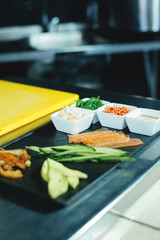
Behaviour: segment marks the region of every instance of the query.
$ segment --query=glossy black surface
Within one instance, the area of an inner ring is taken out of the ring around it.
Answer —
[[[91,162],[81,163],[64,163],[64,165],[72,169],[77,169],[88,174],[88,179],[84,180],[81,180],[79,186],[74,190],[70,188],[68,192],[55,200],[53,200],[53,204],[56,203],[64,205],[69,204],[73,197],[78,200],[84,197],[85,192],[89,191],[91,183],[104,174],[108,174],[112,169],[118,165],[118,161],[107,163],[101,163],[99,164]],[[32,166],[24,172],[24,177],[21,179],[6,179],[1,176],[0,181],[7,183],[12,186],[16,187],[20,190],[26,191],[25,195],[27,196],[28,193],[34,193],[35,197],[39,198],[39,201],[42,201],[50,199],[47,190],[47,185],[41,178],[40,173],[42,164],[45,158],[38,158],[31,154],[31,158]],[[42,147],[45,146],[61,145],[68,144],[67,134],[60,132],[56,131],[53,124],[48,124],[50,125],[45,126],[24,138],[19,142],[19,141],[9,145],[8,148],[12,149],[21,148],[25,148],[25,146],[34,145]],[[98,123],[98,128],[100,127]],[[78,192],[78,197],[77,195]]]
[[[152,143],[154,147],[156,139],[159,139],[159,132],[155,136],[151,137],[133,134],[130,136],[141,138],[144,143],[141,147],[128,149],[132,156],[136,158],[136,161],[132,163],[121,163],[115,166],[107,164],[104,169],[104,164],[96,166],[93,164],[86,167],[82,164],[78,164],[77,167],[82,170],[87,171],[90,176],[88,182],[82,181],[80,187],[82,190],[75,193],[71,191],[59,201],[54,201],[47,198],[45,187],[39,178],[39,172],[41,160],[35,158],[32,169],[25,173],[24,179],[21,181],[5,180],[1,178],[0,185],[0,204],[1,216],[0,221],[1,235],[0,239],[20,239],[24,240],[29,238],[41,240],[42,239],[67,239],[71,236],[97,213],[105,207],[110,205],[113,201],[137,180],[157,162],[159,157],[158,150],[156,146],[157,155],[151,161],[141,156],[148,149],[152,149]],[[141,97],[120,94],[104,91],[98,91],[68,86],[60,86],[56,85],[52,86],[50,82],[43,82],[40,86],[49,88],[63,90],[80,94],[80,98],[95,96],[100,96],[102,99],[110,101],[131,104],[140,107],[144,107],[160,109],[160,100],[148,99]],[[54,145],[58,145],[62,143],[66,143],[67,139],[66,134],[55,131],[54,126],[49,124],[23,137],[5,145],[4,148],[9,149],[13,147],[20,148],[26,145],[37,145],[41,146]],[[17,82],[30,83],[29,79],[19,79]],[[99,128],[99,123],[91,126],[91,130]],[[128,130],[126,127],[125,131],[127,134]],[[13,77],[12,81],[17,81]],[[73,164],[67,164],[69,165],[73,167]],[[62,204],[68,204],[65,206]]]

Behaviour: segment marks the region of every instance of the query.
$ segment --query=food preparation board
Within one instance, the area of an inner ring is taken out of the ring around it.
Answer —
[[[1,115],[0,118],[0,146],[8,141],[13,139],[42,125],[50,121],[50,114],[62,108],[67,105],[69,105],[73,103],[79,98],[78,94],[74,94],[72,93],[44,88],[40,87],[30,86],[29,85],[0,80],[0,99],[1,103],[0,110]]]

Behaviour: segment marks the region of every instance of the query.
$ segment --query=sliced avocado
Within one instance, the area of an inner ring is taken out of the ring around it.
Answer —
[[[50,161],[48,161],[48,192],[51,197],[52,198],[54,199],[60,196],[68,191],[69,184],[68,183],[66,176],[62,175],[60,171],[57,169],[52,167],[50,163]]]
[[[46,182],[48,182],[48,162],[46,159],[43,163],[41,170],[41,175],[42,179]]]
[[[59,170],[63,175],[68,176],[74,176],[80,178],[84,178],[84,179],[88,178],[88,175],[87,174],[77,170],[70,169],[66,167],[61,163],[56,161],[49,158],[47,159],[49,162],[51,167],[52,165],[52,168],[55,168]]]
[[[79,178],[75,176],[68,176],[67,179],[70,186],[74,189],[79,185]]]
[[[81,171],[70,169],[66,167],[62,164],[52,159],[48,158],[48,159],[44,161],[41,170],[41,175],[42,179],[46,182],[48,182],[48,192],[50,196],[50,197],[54,199],[67,192],[69,187],[69,185],[74,189],[78,186],[79,182],[79,178],[86,178],[89,176]]]

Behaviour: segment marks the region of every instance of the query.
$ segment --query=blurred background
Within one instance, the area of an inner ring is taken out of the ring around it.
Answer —
[[[2,0],[0,10],[0,79],[32,78],[33,84],[38,82],[51,81],[57,84],[68,84],[95,89],[103,89],[149,97],[160,98],[159,83],[159,53],[160,45],[159,41],[160,35],[160,0],[83,0],[79,1],[71,0]]]

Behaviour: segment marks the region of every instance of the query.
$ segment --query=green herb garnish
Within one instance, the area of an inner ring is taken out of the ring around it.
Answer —
[[[99,95],[96,99],[96,97],[92,97],[88,100],[85,101],[80,99],[76,101],[76,107],[78,107],[91,110],[95,110],[100,107],[104,105],[100,99],[98,98],[100,98]]]

